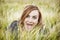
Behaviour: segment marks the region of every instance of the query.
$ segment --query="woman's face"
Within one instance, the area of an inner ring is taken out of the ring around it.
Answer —
[[[34,10],[30,12],[29,15],[28,14],[24,21],[24,26],[27,31],[29,31],[35,27],[36,24],[37,26],[39,15],[38,10]]]

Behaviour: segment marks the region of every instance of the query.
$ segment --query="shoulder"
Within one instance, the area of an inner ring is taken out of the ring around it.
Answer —
[[[12,22],[10,26],[12,27],[17,26],[18,22],[17,20],[16,20]]]
[[[8,29],[11,29],[13,31],[18,29],[17,25],[18,27],[18,21],[16,20],[14,21],[9,25]]]

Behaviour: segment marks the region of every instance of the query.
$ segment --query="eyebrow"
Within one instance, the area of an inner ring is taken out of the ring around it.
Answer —
[[[36,16],[38,15],[33,15]]]

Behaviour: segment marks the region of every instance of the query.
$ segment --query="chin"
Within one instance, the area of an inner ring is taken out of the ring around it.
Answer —
[[[27,26],[26,29],[27,31],[31,31],[32,30],[32,26]]]

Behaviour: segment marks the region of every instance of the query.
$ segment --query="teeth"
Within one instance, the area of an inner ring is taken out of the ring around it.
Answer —
[[[26,25],[31,25],[32,27],[32,24],[28,24]]]

